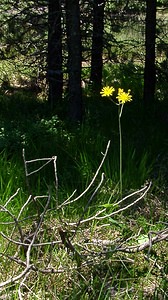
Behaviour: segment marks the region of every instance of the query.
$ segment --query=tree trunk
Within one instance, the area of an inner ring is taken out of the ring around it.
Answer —
[[[48,7],[48,68],[47,77],[49,85],[49,92],[48,99],[52,109],[61,99],[62,97],[63,82],[62,63],[62,36],[61,15],[61,11],[60,0],[49,0]]]
[[[101,88],[102,76],[102,72],[103,62],[102,58],[103,46],[103,41],[104,21],[104,12],[105,0],[94,0],[93,3],[93,30],[92,43],[91,64],[91,80],[93,88],[93,90],[99,93]]]
[[[81,45],[80,22],[80,15],[79,0],[66,0],[66,26],[67,34],[68,56],[68,87],[69,107],[68,114],[71,121],[82,121],[83,108],[82,107],[82,100],[81,77],[81,62],[82,58],[81,51]]]
[[[155,48],[156,28],[156,0],[146,0],[146,6],[147,4],[146,11],[146,23],[145,42],[146,52],[145,56],[145,60],[144,81],[144,104],[148,106],[149,105],[153,103],[155,98],[155,89],[156,79],[155,58]]]

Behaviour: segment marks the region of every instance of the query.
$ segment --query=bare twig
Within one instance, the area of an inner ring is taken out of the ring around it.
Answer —
[[[18,291],[18,295],[20,300],[23,300],[22,293],[21,294],[21,289],[24,285],[25,288],[25,285],[28,290],[28,287],[23,283],[25,282],[27,278],[30,274],[32,270],[29,270],[25,275],[19,286]]]
[[[2,236],[10,242],[17,245],[21,246],[28,247],[30,244],[19,241],[16,241],[7,236],[2,232],[0,232],[1,236]],[[61,240],[56,241],[47,242],[39,243],[35,243],[31,246],[34,247],[39,247],[49,245],[61,244]]]
[[[55,156],[48,158],[41,158],[29,160],[26,160],[25,153],[25,149],[23,149],[23,153],[22,154],[24,163],[25,171],[27,186],[29,190],[30,194],[32,194],[31,191],[29,182],[28,177],[29,177],[34,174],[35,174],[41,170],[51,162],[53,162],[54,171],[55,187],[56,204],[58,207],[58,183],[57,166],[56,164],[57,156]],[[29,172],[28,169],[28,165],[37,162],[46,162],[43,165],[33,171]],[[37,197],[32,196],[33,200],[36,200]]]
[[[56,162],[56,158],[55,156],[50,158],[41,158],[30,160],[26,160],[25,155],[25,149],[23,149],[23,157],[25,168],[25,173],[27,177],[32,175],[38,172],[42,169],[52,161],[54,161],[55,160]],[[39,161],[46,161],[46,163],[45,163],[40,167],[31,172],[28,172],[28,164],[36,162],[38,162]]]
[[[33,271],[45,274],[53,273],[57,274],[55,273],[61,273],[65,272],[65,269],[59,267],[57,270],[56,268],[49,266],[51,267],[46,267],[46,269],[42,269],[32,264],[31,267],[31,268]],[[21,259],[8,255],[5,255],[8,259],[12,261],[17,263],[17,264],[22,266],[26,268],[26,262],[21,260]]]
[[[8,200],[3,206],[4,208],[8,205],[11,200],[13,200],[13,197],[14,199],[20,190],[20,188],[17,189],[17,190]]]
[[[25,208],[30,202],[32,198],[32,196],[30,195],[27,200],[23,205],[21,208],[17,218],[17,222],[18,221],[22,213]]]
[[[149,239],[149,240],[139,245],[131,246],[120,247],[120,246],[117,247],[117,251],[127,252],[128,253],[132,253],[139,252],[147,248],[149,248],[151,251],[151,245],[153,245],[157,243],[168,239],[168,229],[165,229],[165,230],[158,232],[153,232],[156,236],[152,238],[151,236]]]
[[[132,197],[145,191],[147,187],[146,184],[144,187],[136,191],[135,191],[132,193],[126,196],[119,201],[113,204],[115,205],[113,206],[117,206],[124,202],[126,200]]]
[[[30,255],[32,247],[37,236],[39,230],[41,226],[46,212],[49,204],[50,202],[50,194],[48,197],[48,200],[44,209],[43,213],[42,213],[38,224],[35,232],[29,245],[28,246],[26,254],[26,266],[24,270],[18,275],[14,277],[12,277],[6,281],[1,283],[0,284],[0,288],[12,283],[13,283],[23,278],[23,281],[26,275],[27,277],[27,273],[29,273],[33,266],[33,264],[30,264]],[[8,211],[5,207],[4,210],[8,212]],[[10,215],[14,218],[12,214],[9,212]],[[23,211],[23,206],[22,209],[21,211]],[[20,227],[17,228],[20,230]],[[21,212],[20,213],[21,215]]]
[[[44,209],[43,213],[41,215],[38,225],[34,234],[31,242],[28,247],[26,255],[26,262],[27,268],[29,267],[30,263],[30,255],[31,249],[34,243],[37,236],[39,230],[41,226],[46,212],[49,205],[51,198],[49,194],[48,199],[48,200]]]
[[[30,196],[29,195],[28,199],[21,208],[19,213],[18,216],[19,217],[15,217],[13,214],[9,213],[11,212],[5,208],[4,208],[12,217],[14,221],[14,225],[15,225],[12,231],[11,236],[11,240],[12,238],[12,237],[15,231],[15,230],[17,226],[20,234],[20,239],[23,244],[24,240],[24,235],[22,229],[22,228],[19,222],[19,218],[22,213],[24,209],[28,204],[28,202],[29,204],[32,197]],[[5,253],[8,250],[9,244],[6,246]],[[3,236],[3,235],[2,231],[0,234]],[[10,239],[7,240],[10,241]]]
[[[56,203],[58,207],[58,181],[57,168],[56,162],[57,158],[57,156],[53,156],[53,160],[54,170],[55,183],[56,195],[56,201],[57,203]]]
[[[59,209],[64,208],[62,207],[67,204],[64,203],[72,202],[70,200],[74,195],[77,191],[77,190],[78,189],[74,190],[70,196],[60,205],[56,208]]]
[[[22,229],[19,223],[17,218],[6,208],[4,206],[0,205],[0,208],[9,214],[13,219],[15,223],[16,228],[17,227],[20,234],[21,241],[23,241],[23,234]],[[13,229],[12,236],[14,231]]]
[[[101,180],[100,182],[93,193],[88,201],[88,202],[84,209],[83,213],[76,226],[76,228],[72,238],[70,239],[72,240],[76,234],[78,228],[84,216],[84,215],[86,212],[91,202],[97,193],[102,184],[104,180],[104,173],[102,173]]]
[[[71,204],[75,202],[85,195],[88,192],[95,181],[103,164],[107,156],[110,145],[110,140],[109,140],[106,147],[105,154],[104,152],[103,157],[101,162],[95,174],[87,188],[77,197],[74,199],[69,201],[68,199],[63,202],[59,207],[60,208],[66,205]]]
[[[98,216],[101,214],[105,212],[106,210],[106,208],[105,208],[100,211],[99,211],[93,216],[83,220],[81,220],[80,224],[81,224],[94,220],[102,220],[113,216],[122,212],[131,207],[141,200],[147,193],[149,190],[151,186],[151,184],[150,182],[148,186],[145,186],[145,190],[141,196],[137,199],[135,200],[131,203],[124,207],[117,210],[118,211],[113,211],[113,212],[109,214],[105,214],[104,216]],[[77,224],[75,223],[69,223],[69,225],[73,226]]]
[[[18,275],[14,277],[12,277],[9,279],[1,283],[0,284],[0,288],[1,288],[7,285],[14,283],[18,281],[22,278],[29,272],[32,267],[32,265],[30,265],[24,269],[23,272],[22,272]]]
[[[133,206],[143,198],[144,198],[144,197],[147,193],[149,190],[151,186],[151,183],[149,183],[149,185],[144,188],[146,188],[143,194],[137,199],[131,203],[124,207],[107,215],[100,217],[96,217],[97,220],[105,219],[106,218],[111,217],[124,211]]]

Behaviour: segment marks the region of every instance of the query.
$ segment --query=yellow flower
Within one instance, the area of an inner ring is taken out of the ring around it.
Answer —
[[[119,88],[118,90],[118,94],[116,98],[118,99],[119,104],[124,104],[124,103],[132,101],[132,95],[130,95],[131,90],[129,89],[127,93],[126,92],[125,93],[123,89]]]
[[[109,86],[105,86],[107,87],[103,87],[100,93],[102,97],[106,97],[107,95],[107,97],[112,96],[112,95],[115,90],[111,85],[111,87]]]

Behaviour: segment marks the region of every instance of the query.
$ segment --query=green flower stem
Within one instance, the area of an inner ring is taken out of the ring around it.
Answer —
[[[120,171],[119,169],[120,183],[120,195],[122,199],[122,135],[121,122],[121,118],[124,104],[120,105],[122,106],[119,105],[118,117],[119,127],[119,144],[120,150],[119,150],[120,152],[119,161]]]

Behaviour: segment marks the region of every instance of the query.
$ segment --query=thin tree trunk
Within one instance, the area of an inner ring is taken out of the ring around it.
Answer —
[[[82,106],[82,100],[81,77],[81,62],[82,58],[81,51],[81,45],[80,22],[80,15],[79,0],[66,0],[66,26],[67,34],[68,56],[68,90],[69,104],[69,108],[68,113],[70,120],[75,121],[81,121],[83,112]]]
[[[61,99],[62,97],[63,82],[62,63],[62,36],[61,15],[61,11],[60,0],[49,0],[48,7],[48,70],[47,75],[49,86],[49,92],[48,99],[52,109]]]
[[[99,92],[101,88],[102,76],[102,72],[103,62],[102,58],[103,46],[103,41],[104,21],[104,12],[105,0],[94,0],[93,3],[93,30],[92,43],[91,64],[91,79],[90,77],[93,86],[93,90]]]
[[[155,58],[155,48],[156,28],[156,0],[147,0],[146,2],[147,6],[146,11],[146,24],[145,43],[146,51],[145,60],[144,81],[144,103],[145,105],[149,105],[153,103],[155,98],[155,89],[156,79]]]

